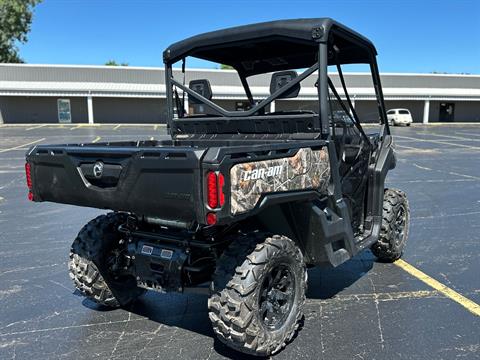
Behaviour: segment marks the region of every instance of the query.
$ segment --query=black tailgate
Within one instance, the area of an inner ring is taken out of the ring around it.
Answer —
[[[139,215],[145,215],[190,223],[196,219],[196,209],[200,201],[201,193],[200,164],[204,151],[186,147],[150,147],[142,148],[126,146],[100,146],[80,146],[76,145],[56,146],[42,145],[32,148],[27,155],[27,160],[32,166],[33,191],[35,201],[49,201],[91,207],[133,212]]]

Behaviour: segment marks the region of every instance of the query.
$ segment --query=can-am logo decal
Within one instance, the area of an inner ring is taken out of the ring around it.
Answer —
[[[261,179],[265,179],[270,177],[279,176],[282,172],[283,168],[280,164],[279,166],[274,166],[266,168],[263,168],[246,171],[243,172],[242,180],[245,181]]]
[[[330,166],[328,151],[326,147],[314,150],[310,148],[301,148],[292,156],[286,156],[281,158],[239,163],[233,166],[230,170],[230,210],[233,215],[244,213],[254,208],[260,200],[264,194],[299,190],[306,189],[314,189],[320,193],[324,194],[330,182]]]

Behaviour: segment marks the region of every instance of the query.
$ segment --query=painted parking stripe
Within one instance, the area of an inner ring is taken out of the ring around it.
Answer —
[[[79,124],[69,129],[72,130],[73,130],[81,128],[95,128],[102,127],[102,124],[94,124],[83,123]]]
[[[402,148],[402,149],[417,150],[425,150],[420,148],[408,146],[404,145],[400,145],[397,143],[395,143],[395,147]]]
[[[418,142],[426,142],[438,144],[443,145],[451,145],[451,146],[467,148],[476,150],[480,150],[480,147],[476,146],[472,146],[456,143],[449,142],[442,140],[438,140],[426,139],[410,137],[407,136],[395,135],[395,137],[406,139],[414,140]]]
[[[20,149],[26,147],[30,145],[32,145],[45,140],[45,138],[41,138],[41,139],[36,140],[29,143],[24,144],[14,147],[0,150],[0,153],[3,153],[8,151]]]
[[[441,137],[451,139],[448,141],[479,141],[479,139],[474,139],[461,136],[456,136],[439,134],[429,133],[430,134],[425,134],[427,135]]]
[[[116,130],[121,127],[121,124],[116,125],[113,129],[114,130]]]
[[[35,126],[34,126],[24,129],[27,131],[28,131],[40,128],[47,126],[47,124],[43,124]]]
[[[397,152],[401,153],[410,154],[408,153],[436,154],[439,152],[439,148],[420,148],[409,146],[403,145],[399,145],[396,141],[395,143],[395,147]]]
[[[391,185],[400,184],[406,184],[413,183],[411,184],[418,183],[446,183],[467,182],[474,182],[477,180],[471,179],[451,179],[447,180],[443,179],[429,179],[425,180],[424,179],[420,180],[395,180],[395,182],[389,182],[387,181],[386,183]]]
[[[91,142],[94,143],[98,142],[101,138],[102,137],[98,136]]]
[[[400,259],[393,263],[411,275],[418,279],[447,297],[456,302],[475,315],[480,316],[480,305],[467,298],[450,288],[434,279],[416,268],[403,260]]]
[[[22,170],[0,170],[0,174],[22,174],[26,171]]]
[[[480,137],[480,134],[468,132],[467,132],[458,131],[454,133],[458,134],[463,135],[473,136]]]
[[[434,169],[416,164],[417,163],[412,163],[413,166],[419,169],[427,171],[431,171],[443,174],[447,174],[457,176],[466,178],[472,180],[480,180],[480,177],[475,176],[451,171],[445,171],[438,169]]]

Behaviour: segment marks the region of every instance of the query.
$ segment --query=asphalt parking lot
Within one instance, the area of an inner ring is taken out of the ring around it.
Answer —
[[[284,359],[480,359],[480,315],[480,275],[480,125],[452,124],[395,128],[398,158],[397,168],[389,174],[387,186],[400,188],[407,192],[411,208],[411,229],[403,264],[379,264],[369,251],[333,270],[310,269],[304,327],[295,340],[275,358]],[[70,246],[80,227],[103,211],[56,204],[28,202],[24,175],[24,153],[34,143],[66,143],[159,137],[166,132],[162,126],[16,126],[0,125],[0,359],[36,359],[55,358],[78,359],[213,359],[232,358],[238,355],[215,340],[208,320],[206,296],[148,293],[130,308],[107,311],[73,294],[74,289],[67,272],[67,259]],[[410,266],[426,274],[412,272]]]

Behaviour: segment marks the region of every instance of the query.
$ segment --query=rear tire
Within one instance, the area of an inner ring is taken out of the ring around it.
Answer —
[[[287,237],[277,235],[268,237],[260,232],[247,235],[240,236],[226,249],[218,262],[214,277],[214,292],[208,302],[210,318],[215,332],[220,341],[237,351],[258,356],[267,356],[280,351],[295,336],[303,316],[302,309],[305,299],[307,275],[302,253],[296,244]]]
[[[408,237],[410,213],[408,201],[405,193],[396,189],[386,189],[384,192],[383,213],[382,224],[379,239],[376,243],[372,245],[371,249],[373,253],[379,260],[387,262],[392,262],[398,259],[402,256]]]
[[[118,281],[108,269],[109,258],[118,245],[121,236],[117,229],[119,225],[126,221],[126,215],[118,213],[110,213],[108,214],[99,216],[88,223],[82,228],[72,245],[70,253],[69,268],[69,274],[74,283],[76,288],[86,297],[101,305],[112,307],[124,306],[131,302],[146,291],[137,287],[135,279],[129,278]]]

